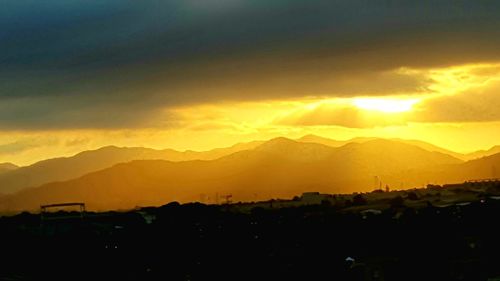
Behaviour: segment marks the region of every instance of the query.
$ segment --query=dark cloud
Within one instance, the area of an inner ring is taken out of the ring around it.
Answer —
[[[393,74],[390,70],[403,66],[424,67],[483,61],[500,60],[500,3],[493,1],[348,1],[182,0],[159,1],[77,0],[9,0],[1,2],[0,19],[0,129],[19,128],[83,128],[149,126],[155,124],[155,115],[165,107],[184,104],[228,100],[272,99],[311,96],[340,96],[393,94],[403,92],[417,93],[425,89],[427,82],[409,76]]]

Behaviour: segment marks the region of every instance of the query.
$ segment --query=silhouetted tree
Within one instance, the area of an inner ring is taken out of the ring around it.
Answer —
[[[363,195],[359,194],[358,194],[353,197],[352,205],[357,206],[365,205],[367,204],[367,200]]]
[[[389,203],[390,203],[391,207],[400,207],[404,205],[404,201],[403,197],[402,197],[398,195],[398,196],[395,197],[391,199]]]
[[[410,191],[409,193],[408,191],[407,198],[410,200],[417,200],[419,199],[418,195],[414,192]]]

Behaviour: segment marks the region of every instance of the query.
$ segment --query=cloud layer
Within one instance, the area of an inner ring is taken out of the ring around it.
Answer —
[[[52,129],[162,127],[176,121],[165,111],[179,106],[226,101],[251,101],[324,97],[374,96],[427,93],[430,82],[422,77],[397,72],[401,68],[430,68],[469,63],[500,61],[500,3],[480,1],[313,1],[181,0],[157,1],[79,0],[59,1],[8,0],[3,2],[0,17],[0,130],[41,130]]]

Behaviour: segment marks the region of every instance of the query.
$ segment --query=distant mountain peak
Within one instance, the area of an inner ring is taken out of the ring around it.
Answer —
[[[260,145],[271,144],[276,144],[293,143],[298,143],[297,141],[284,137],[278,137],[271,139]]]
[[[324,137],[313,134],[307,134],[303,136],[297,139],[297,140],[301,141],[306,140],[323,139],[327,139],[331,140],[328,138]]]
[[[496,145],[494,147],[493,145],[490,149],[486,150],[489,152],[494,152],[495,155],[496,153],[500,152],[500,145]]]
[[[465,155],[470,160],[478,159],[481,158],[493,155],[499,153],[500,153],[500,145],[497,145],[493,146],[487,150],[479,150]]]
[[[293,140],[288,138],[283,137],[279,137],[270,140],[256,147],[254,151],[264,152],[268,154],[278,156],[283,159],[301,162],[306,162],[315,161],[320,159],[324,159],[330,156],[333,152],[335,148],[322,144],[318,143],[306,142],[301,142]]]
[[[261,150],[259,151],[269,150],[273,150],[277,148],[281,148],[295,146],[299,144],[301,144],[300,143],[294,140],[284,137],[277,137],[264,142],[256,147],[255,146],[255,150]]]
[[[0,163],[0,169],[3,170],[13,170],[18,168],[20,167],[14,164],[9,162],[4,162],[6,163]]]
[[[267,141],[257,146],[254,150],[283,149],[299,149],[307,147],[312,148],[316,148],[329,150],[333,148],[325,144],[313,142],[304,142],[298,141],[284,137],[278,137]]]

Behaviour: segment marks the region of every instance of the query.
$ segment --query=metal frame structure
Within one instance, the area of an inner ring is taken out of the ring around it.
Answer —
[[[47,209],[54,208],[66,207],[75,206],[79,206],[80,210],[80,218],[83,219],[84,217],[85,211],[86,213],[85,203],[77,202],[72,202],[70,203],[62,203],[45,205],[41,205],[40,208],[41,212],[40,212],[42,223],[44,220],[51,219],[46,216],[47,212]]]

